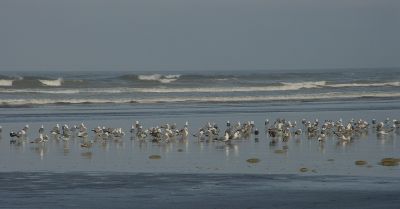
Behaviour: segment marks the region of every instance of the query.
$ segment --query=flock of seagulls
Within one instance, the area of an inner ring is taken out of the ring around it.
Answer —
[[[309,139],[316,139],[321,142],[325,141],[329,136],[336,136],[339,142],[349,142],[358,137],[363,135],[367,135],[370,130],[374,131],[379,136],[387,135],[400,127],[400,121],[396,120],[390,121],[388,117],[385,121],[378,123],[375,118],[370,123],[365,120],[360,119],[358,120],[351,119],[350,121],[345,122],[341,119],[336,121],[330,120],[326,120],[321,123],[318,119],[311,121],[307,121],[306,119],[302,119],[300,127],[298,127],[296,121],[292,122],[284,119],[278,119],[270,126],[268,118],[265,123],[268,135],[273,138],[281,137],[282,141],[287,141],[292,136],[298,136],[304,133]]]
[[[166,124],[154,127],[151,127],[147,129],[143,128],[143,127],[138,120],[132,126],[130,132],[131,133],[133,138],[136,138],[140,140],[144,140],[149,139],[153,142],[169,142],[173,139],[175,139],[179,137],[182,139],[187,139],[189,135],[188,123],[187,121],[182,129],[178,129],[176,124]]]
[[[239,120],[236,124],[232,125],[231,125],[230,121],[227,121],[225,130],[223,132],[222,136],[220,136],[220,131],[221,133],[219,126],[215,123],[208,123],[203,127],[199,129],[198,133],[197,133],[192,136],[197,137],[198,141],[221,141],[227,143],[231,143],[233,139],[234,140],[241,139],[246,139],[250,138],[254,133],[255,137],[259,135],[259,131],[255,126],[254,121],[248,121],[242,124]]]
[[[309,139],[315,139],[320,142],[324,142],[329,137],[336,137],[339,142],[349,142],[358,137],[367,134],[371,131],[379,136],[384,136],[390,134],[396,130],[400,130],[400,121],[387,119],[379,123],[375,118],[370,123],[363,119],[356,120],[352,119],[346,122],[341,119],[336,121],[330,120],[326,120],[322,122],[317,119],[310,121],[302,118],[300,125],[295,121],[291,121],[283,119],[277,119],[271,123],[267,118],[264,124],[265,134],[271,139],[270,143],[273,144],[280,140],[287,141],[291,138],[300,138],[300,136],[305,136]],[[222,129],[217,123],[209,122],[191,134],[189,128],[189,123],[187,122],[179,129],[176,123],[170,124],[164,124],[157,126],[146,128],[137,120],[132,125],[130,131],[131,139],[146,141],[150,141],[156,143],[168,143],[177,140],[186,140],[192,137],[199,142],[219,142],[229,144],[236,140],[254,138],[258,140],[260,132],[256,126],[254,121],[238,122],[232,124],[228,120]],[[79,125],[74,125],[70,127],[66,124],[61,126],[57,124],[47,132],[42,124],[37,133],[38,137],[32,140],[28,139],[29,125],[25,125],[21,130],[9,132],[11,145],[12,144],[28,141],[33,144],[44,144],[50,140],[60,140],[67,141],[71,139],[81,139],[81,147],[86,148],[90,148],[94,142],[99,141],[116,140],[121,139],[126,135],[122,128],[115,128],[100,126],[90,130],[82,123]],[[0,125],[0,135],[3,129]],[[89,141],[89,135],[93,136]]]
[[[39,136],[33,140],[28,142],[38,144],[41,143],[45,143],[49,141],[49,139],[68,141],[68,140],[78,138],[82,139],[81,147],[90,147],[94,140],[88,140],[89,135],[87,127],[82,123],[79,125],[75,125],[70,128],[67,124],[61,125],[57,124],[49,131],[49,135],[47,134],[43,125],[39,128],[38,133]],[[91,130],[94,134],[95,139],[101,139],[105,140],[117,138],[122,138],[125,134],[122,130],[122,128],[112,128],[103,126],[102,129],[99,125],[97,128]],[[25,125],[21,130],[17,131],[11,131],[9,135],[11,136],[10,142],[11,144],[20,143],[24,141],[28,140],[28,135],[29,125]],[[2,129],[0,125],[0,134]]]

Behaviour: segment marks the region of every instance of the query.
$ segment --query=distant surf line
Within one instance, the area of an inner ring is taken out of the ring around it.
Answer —
[[[326,100],[343,99],[347,100],[363,98],[400,98],[400,93],[382,93],[376,92],[374,93],[351,93],[351,94],[335,93],[302,94],[290,95],[266,96],[234,96],[230,97],[222,96],[198,97],[194,96],[188,97],[167,97],[145,98],[138,98],[134,99],[130,98],[114,98],[106,99],[98,98],[88,99],[84,98],[66,99],[49,98],[47,99],[0,99],[0,106],[36,105],[54,105],[60,104],[64,105],[73,104],[117,104],[138,103],[142,104],[161,103],[178,103],[189,102],[196,103],[209,102],[218,103],[241,102],[258,102],[281,101],[307,101]]]
[[[206,93],[210,92],[213,93],[236,92],[257,92],[280,91],[292,91],[304,89],[329,88],[365,87],[382,87],[386,86],[393,87],[400,87],[400,82],[367,83],[353,83],[329,84],[325,81],[318,81],[314,82],[291,82],[293,83],[285,82],[263,86],[252,86],[230,87],[229,86],[223,87],[125,87],[95,88],[91,87],[81,88],[56,88],[52,89],[28,88],[19,89],[5,88],[0,88],[0,93],[32,93],[55,94],[68,94],[91,93],[149,93]],[[39,80],[43,86],[58,87],[62,86],[64,80],[61,78],[54,80]],[[11,86],[13,82],[12,80],[0,80],[0,86]]]

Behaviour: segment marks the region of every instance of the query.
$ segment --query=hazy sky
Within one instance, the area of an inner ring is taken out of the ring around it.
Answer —
[[[267,69],[392,67],[400,67],[400,0],[203,0],[0,0],[0,70],[59,69],[97,69],[180,70],[185,69],[192,70]]]

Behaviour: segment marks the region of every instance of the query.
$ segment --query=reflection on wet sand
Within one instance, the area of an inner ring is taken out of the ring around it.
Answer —
[[[185,130],[189,130],[188,122],[180,130],[177,125],[163,124],[145,129],[139,122],[126,136],[121,128],[96,128],[94,132],[89,132],[85,125],[81,124],[81,128],[67,131],[68,135],[64,135],[62,130],[53,132],[48,140],[32,140],[31,133],[25,128],[25,135],[10,137],[10,155],[30,155],[25,149],[30,150],[43,161],[57,164],[56,161],[78,162],[77,166],[81,168],[90,169],[90,165],[85,164],[85,161],[75,161],[79,159],[90,159],[92,163],[100,168],[113,167],[113,163],[105,165],[104,160],[117,163],[126,163],[126,169],[151,169],[144,164],[143,155],[160,154],[162,164],[160,168],[170,171],[177,167],[188,170],[198,167],[209,168],[223,172],[228,171],[243,172],[243,165],[237,163],[253,157],[260,159],[262,163],[256,165],[251,172],[291,172],[304,165],[311,170],[316,169],[320,173],[326,169],[330,171],[336,171],[334,166],[327,166],[326,159],[335,159],[334,165],[343,167],[347,169],[358,160],[364,160],[370,162],[368,166],[378,163],[381,158],[388,157],[398,158],[396,154],[398,149],[396,142],[399,130],[393,127],[391,122],[370,124],[363,120],[344,122],[342,120],[321,122],[317,120],[309,121],[303,119],[300,124],[283,119],[278,119],[261,128],[266,131],[260,133],[255,123],[251,121],[245,122],[227,123],[225,127],[213,122],[208,122],[192,133],[186,135]],[[376,155],[369,155],[367,150],[376,150]],[[9,142],[3,138],[0,142],[4,145]],[[63,126],[65,132],[68,126]]]
[[[90,151],[85,151],[81,153],[82,158],[88,159],[92,159],[92,157],[93,153]]]

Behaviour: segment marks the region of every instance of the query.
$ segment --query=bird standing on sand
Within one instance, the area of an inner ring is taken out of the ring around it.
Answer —
[[[225,132],[224,139],[223,137],[223,142],[226,142],[224,143],[229,144],[231,139],[229,133]]]
[[[44,141],[44,139],[43,134],[39,134],[39,137],[30,142],[31,143],[37,143],[35,144],[39,143],[43,143]]]
[[[44,134],[45,133],[44,126],[43,124],[42,124],[38,131],[40,135],[41,134]]]
[[[81,125],[79,127],[78,137],[82,137],[80,138],[86,137],[88,136],[87,129],[83,123],[81,123]]]
[[[29,128],[29,125],[27,125],[19,131],[17,132],[11,131],[10,133],[10,137],[25,138],[26,138],[27,132]]]
[[[55,124],[57,125],[51,129],[53,130],[50,131],[50,134],[55,135],[60,135],[61,133],[59,124]]]

